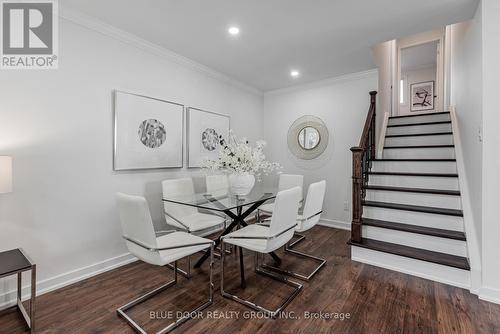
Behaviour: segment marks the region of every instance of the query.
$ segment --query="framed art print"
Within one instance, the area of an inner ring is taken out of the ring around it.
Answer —
[[[217,158],[219,150],[219,136],[222,135],[225,139],[228,136],[230,127],[230,117],[227,115],[206,111],[194,108],[187,108],[188,126],[188,167],[201,167],[203,160],[208,159],[213,159]]]
[[[411,111],[417,111],[434,110],[434,81],[426,81],[428,82],[415,83],[410,85],[411,101]]]
[[[184,106],[180,104],[145,96],[115,90],[114,119],[114,170],[126,170],[172,168],[183,168],[183,128]]]

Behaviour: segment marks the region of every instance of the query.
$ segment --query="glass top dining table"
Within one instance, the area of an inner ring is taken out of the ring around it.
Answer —
[[[184,205],[191,206],[203,209],[222,212],[250,206],[256,203],[269,201],[275,198],[278,190],[277,187],[270,187],[257,183],[250,193],[247,195],[243,196],[232,194],[228,188],[224,188],[213,190],[209,192],[195,192],[194,194],[185,196],[175,196],[169,197],[168,194],[163,196],[163,201]]]
[[[263,204],[274,199],[278,191],[277,187],[269,187],[258,182],[248,195],[242,196],[233,194],[228,188],[218,189],[207,192],[198,192],[185,196],[174,196],[170,197],[166,193],[163,198],[163,201],[218,212],[222,212],[233,221],[224,228],[223,232],[214,240],[216,248],[220,243],[221,237],[229,233],[238,226],[247,226],[246,218]],[[245,286],[243,258],[243,253],[240,249],[240,267],[241,287]],[[207,251],[194,265],[195,268],[199,267],[207,260],[210,255],[210,251]],[[270,255],[279,266],[281,259],[273,252],[268,255]]]

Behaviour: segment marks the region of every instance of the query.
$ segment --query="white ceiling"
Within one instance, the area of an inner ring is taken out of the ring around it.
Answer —
[[[376,43],[403,36],[432,29],[471,18],[478,0],[247,0],[60,0],[60,5],[79,11],[214,69],[235,79],[264,91],[287,87],[349,73],[375,68],[369,48]],[[241,34],[236,38],[228,36],[227,29],[231,25],[240,26]],[[293,79],[288,74],[292,68],[301,71],[301,77]]]

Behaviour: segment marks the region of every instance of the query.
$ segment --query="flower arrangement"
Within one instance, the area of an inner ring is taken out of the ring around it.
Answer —
[[[267,161],[263,150],[267,143],[262,140],[257,141],[254,146],[250,145],[249,141],[245,138],[238,139],[230,129],[228,141],[226,141],[223,136],[219,136],[220,151],[217,159],[213,160],[208,159],[203,162],[202,168],[214,171],[223,171],[232,174],[249,174],[254,175],[259,181],[262,174],[267,175],[273,171],[281,169],[280,164]]]

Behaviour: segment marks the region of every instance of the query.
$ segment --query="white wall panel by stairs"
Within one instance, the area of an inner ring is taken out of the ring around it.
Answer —
[[[446,159],[455,159],[455,151],[453,147],[436,147],[434,148],[398,148],[384,149],[383,153],[383,157],[387,159],[407,159],[411,158],[424,159],[437,159],[441,158]]]
[[[464,231],[463,218],[455,216],[441,215],[418,212],[388,209],[387,208],[369,207],[365,206],[363,209],[363,217],[396,222],[441,229],[457,231]]]
[[[352,260],[361,262],[404,273],[463,288],[470,289],[470,271],[460,269],[428,262],[405,257],[378,251],[371,250],[359,247],[353,246],[351,250],[351,256]]]
[[[369,185],[392,186],[404,187],[419,188],[432,189],[455,190],[459,190],[458,179],[457,177],[437,177],[413,176],[381,175],[370,175],[369,180]]]
[[[385,146],[408,146],[413,145],[411,146],[424,145],[453,145],[453,139],[452,135],[446,134],[448,135],[431,135],[421,136],[399,137],[386,137]]]
[[[363,237],[375,240],[418,248],[444,253],[460,256],[467,256],[466,241],[448,239],[444,238],[401,231],[393,230],[371,226],[363,226],[363,230],[362,233]]]
[[[374,161],[372,171],[379,172],[402,172],[425,173],[457,173],[456,162],[452,161]]]
[[[389,125],[404,124],[411,124],[427,122],[433,122],[450,121],[451,119],[449,113],[438,113],[434,114],[423,114],[422,116],[402,117],[390,118],[389,123]]]
[[[394,191],[376,190],[367,189],[366,200],[371,201],[405,204],[412,205],[444,208],[457,209],[462,209],[460,196],[455,196],[436,194],[405,192]]]
[[[421,133],[449,132],[451,132],[451,123],[444,123],[442,124],[434,124],[422,125],[400,126],[394,127],[388,126],[386,134],[387,135],[412,134]]]

